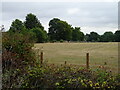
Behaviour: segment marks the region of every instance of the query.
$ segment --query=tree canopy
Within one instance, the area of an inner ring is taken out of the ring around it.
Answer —
[[[106,32],[102,35],[101,36],[100,41],[106,42],[110,42],[114,41],[114,34],[111,32]]]
[[[80,31],[80,27],[75,27],[72,32],[72,40],[75,41],[83,41],[84,40],[84,36],[83,32]]]
[[[34,14],[30,13],[31,14],[27,14],[25,22],[24,21],[25,26],[27,29],[40,28],[43,30],[44,28],[41,24],[39,20],[38,19]]]
[[[50,40],[58,40],[58,41],[62,39],[63,40],[67,40],[68,41],[72,39],[72,29],[71,25],[70,25],[65,21],[63,21],[57,18],[52,18],[54,19],[50,20],[49,25],[49,33],[48,34],[50,38]]]
[[[47,32],[39,28],[34,28],[30,30],[34,33],[35,33],[36,39],[37,37],[37,42],[40,43],[46,42],[47,40]]]
[[[90,32],[90,34],[86,34],[86,41],[90,41],[95,42],[99,41],[99,39],[100,35],[96,32]]]
[[[120,42],[120,30],[117,30],[115,33],[115,40],[116,42]]]
[[[15,19],[12,23],[10,27],[9,31],[14,32],[19,32],[25,29],[24,25],[21,20],[17,19]]]
[[[40,43],[48,41],[80,41],[97,42],[112,42],[117,41],[115,42],[120,42],[120,30],[118,30],[114,33],[113,33],[109,31],[106,32],[102,35],[100,35],[96,32],[90,32],[90,34],[83,35],[85,34],[82,32],[80,27],[72,27],[72,25],[68,24],[68,22],[61,20],[57,18],[53,18],[53,19],[49,21],[49,23],[48,34],[44,29],[44,28],[37,17],[37,16],[31,13],[28,13],[26,17],[24,23],[20,20],[19,19],[15,19],[12,23],[8,32],[13,33],[17,33],[15,32],[19,33],[24,34],[28,33],[31,37],[31,40],[35,40],[33,41]]]

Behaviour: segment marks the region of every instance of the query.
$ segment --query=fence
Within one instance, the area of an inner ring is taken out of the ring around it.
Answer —
[[[86,68],[89,69],[89,53],[86,53]],[[43,63],[43,47],[40,54],[40,61],[42,65]],[[64,64],[65,64],[66,66],[67,62],[66,60]],[[40,52],[40,51],[39,50],[39,52]]]

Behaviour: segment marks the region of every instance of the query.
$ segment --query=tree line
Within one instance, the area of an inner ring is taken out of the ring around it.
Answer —
[[[96,32],[90,32],[90,34],[86,34],[86,35],[82,32],[80,27],[71,27],[73,26],[69,24],[65,21],[61,20],[57,18],[53,18],[53,19],[49,21],[49,23],[48,34],[42,25],[39,20],[36,16],[37,15],[35,15],[31,13],[28,13],[26,17],[24,22],[20,21],[22,20],[16,19],[14,20],[11,25],[9,30],[7,31],[12,34],[13,33],[24,33],[26,32],[31,35],[31,40],[33,40],[38,43],[51,42],[61,41],[59,42],[68,41],[72,41],[81,42],[79,41],[88,42],[120,42],[120,30],[118,30],[114,33],[109,31],[110,32],[106,32],[102,35],[100,35]]]

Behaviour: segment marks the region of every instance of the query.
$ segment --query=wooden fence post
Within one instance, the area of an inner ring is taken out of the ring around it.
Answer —
[[[65,66],[67,64],[66,60],[65,62]]]
[[[43,51],[41,51],[40,59],[41,61],[41,65],[43,62]]]
[[[89,69],[89,53],[86,53],[86,68]]]

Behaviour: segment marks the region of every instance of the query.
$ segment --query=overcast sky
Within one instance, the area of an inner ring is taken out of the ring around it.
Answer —
[[[114,32],[117,30],[118,26],[118,3],[116,2],[2,2],[2,24],[5,25],[5,29],[8,30],[13,20],[18,19],[25,21],[25,17],[28,13],[32,13],[36,15],[40,21],[43,26],[44,26],[46,31],[48,31],[48,24],[50,20],[54,18],[58,18],[64,21],[66,21],[74,27],[81,27],[81,31],[85,33],[85,34],[90,32],[93,31],[100,33],[98,34],[102,34],[106,31],[110,31]]]

